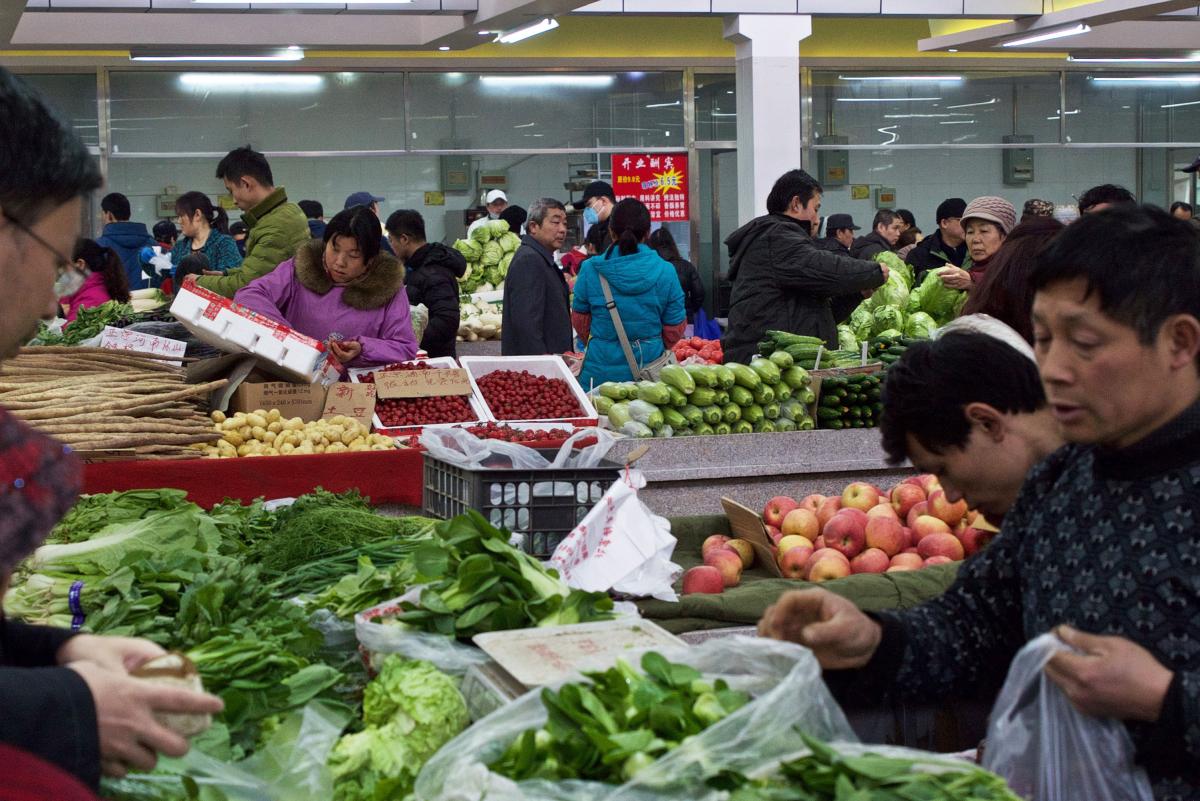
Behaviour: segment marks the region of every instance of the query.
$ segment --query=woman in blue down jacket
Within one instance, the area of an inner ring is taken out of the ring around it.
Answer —
[[[574,290],[572,320],[575,331],[586,344],[586,355],[579,381],[585,390],[606,381],[629,381],[633,378],[608,309],[599,276],[606,277],[636,362],[641,368],[657,359],[681,338],[686,322],[683,293],[675,268],[647,245],[651,224],[649,211],[642,202],[629,198],[617,203],[609,219],[613,244],[606,251],[587,260],[582,264]]]

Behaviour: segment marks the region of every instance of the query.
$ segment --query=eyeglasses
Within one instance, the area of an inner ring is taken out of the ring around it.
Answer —
[[[19,220],[0,211],[0,215],[13,226],[27,235],[55,256],[56,260],[56,270],[59,275],[63,274],[69,267],[73,261],[35,232],[27,225]]]

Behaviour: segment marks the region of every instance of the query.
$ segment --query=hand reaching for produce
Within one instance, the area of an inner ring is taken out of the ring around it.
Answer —
[[[126,673],[135,669],[145,662],[165,654],[165,650],[149,640],[137,638],[80,634],[65,642],[57,651],[57,663],[61,665],[85,661],[90,662],[113,671]]]
[[[1081,653],[1063,651],[1054,655],[1047,664],[1045,670],[1048,677],[1061,688],[1073,705],[1082,713],[1098,717],[1154,722],[1160,717],[1163,701],[1173,679],[1173,673],[1144,648],[1126,638],[1092,635],[1064,625],[1056,628],[1055,633],[1061,640]]]
[[[329,344],[332,355],[342,364],[347,364],[360,356],[362,352],[362,347],[361,343],[355,340],[330,340]]]
[[[967,290],[972,287],[973,281],[969,272],[958,267],[948,266],[938,270],[938,275],[945,287],[957,290]]]
[[[215,696],[151,683],[101,666],[92,661],[77,661],[66,665],[84,679],[93,697],[99,733],[101,764],[106,775],[121,777],[131,768],[148,771],[154,768],[159,753],[177,757],[184,755],[188,749],[187,740],[155,720],[155,713],[216,714],[223,709],[223,702]]]
[[[767,609],[758,626],[759,636],[798,643],[812,649],[823,669],[850,669],[864,667],[878,647],[882,634],[880,626],[861,612],[853,602],[825,590],[811,589],[789,592],[783,595],[778,602]]]

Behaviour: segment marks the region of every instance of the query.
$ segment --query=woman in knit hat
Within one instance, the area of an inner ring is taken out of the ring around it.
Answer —
[[[990,262],[1016,223],[1016,209],[1008,200],[994,196],[982,196],[974,199],[968,204],[960,220],[968,249],[969,263],[965,263],[963,268],[947,266],[937,271],[945,286],[954,289],[970,291],[982,280]]]

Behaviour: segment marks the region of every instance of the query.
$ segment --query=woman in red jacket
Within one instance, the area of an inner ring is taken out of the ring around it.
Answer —
[[[130,299],[128,280],[123,264],[116,252],[90,239],[79,239],[73,253],[73,261],[59,278],[55,288],[68,323],[74,321],[80,309],[99,306],[111,300],[127,303]]]

